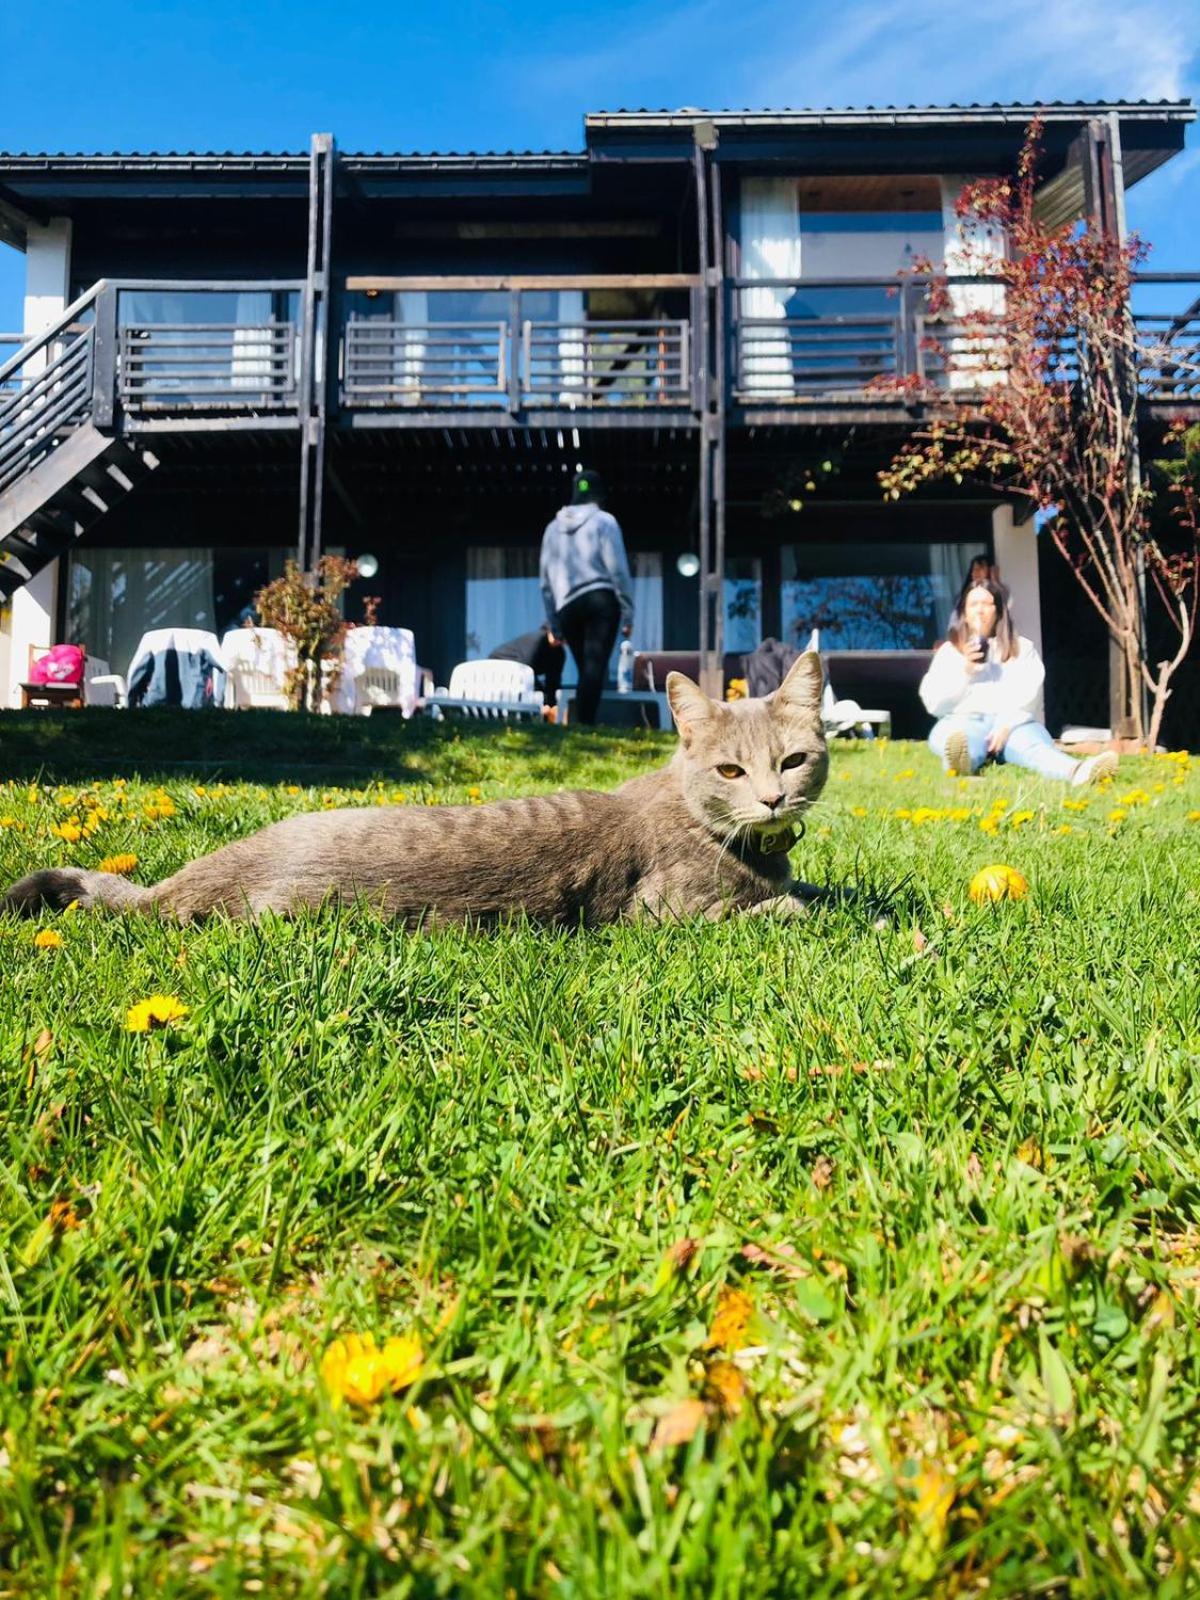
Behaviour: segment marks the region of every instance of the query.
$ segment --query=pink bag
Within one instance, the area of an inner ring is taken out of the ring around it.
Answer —
[[[28,682],[34,685],[77,685],[82,683],[85,667],[84,651],[77,645],[62,644],[54,646],[31,665]]]

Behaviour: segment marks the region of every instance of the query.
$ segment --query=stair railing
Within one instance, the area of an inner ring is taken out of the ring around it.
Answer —
[[[61,439],[91,417],[94,404],[95,303],[106,285],[102,279],[72,303],[55,323],[24,345],[0,366],[0,493],[54,449]]]

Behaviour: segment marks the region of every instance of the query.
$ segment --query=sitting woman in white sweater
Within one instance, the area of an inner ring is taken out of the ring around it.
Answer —
[[[921,700],[936,721],[928,740],[948,772],[964,777],[978,771],[990,757],[1081,786],[1111,773],[1117,766],[1117,756],[1109,751],[1080,761],[1058,750],[1038,716],[1038,704],[1045,674],[1042,661],[1033,643],[1015,632],[1004,588],[987,579],[972,586],[920,685]]]

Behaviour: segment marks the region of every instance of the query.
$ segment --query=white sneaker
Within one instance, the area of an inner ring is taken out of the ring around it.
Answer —
[[[1117,770],[1118,758],[1116,752],[1106,751],[1080,761],[1076,767],[1070,781],[1073,787],[1084,787],[1112,774]]]
[[[953,731],[947,736],[944,748],[945,769],[949,774],[959,777],[970,776],[971,768],[968,740],[965,733],[961,731]]]

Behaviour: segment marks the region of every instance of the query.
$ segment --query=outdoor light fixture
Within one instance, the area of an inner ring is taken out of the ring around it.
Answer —
[[[379,568],[378,558],[373,554],[367,552],[355,558],[359,577],[365,579],[371,579],[377,575]]]
[[[679,574],[686,578],[693,578],[700,572],[700,558],[694,551],[685,551],[678,556],[676,563],[676,568]]]

